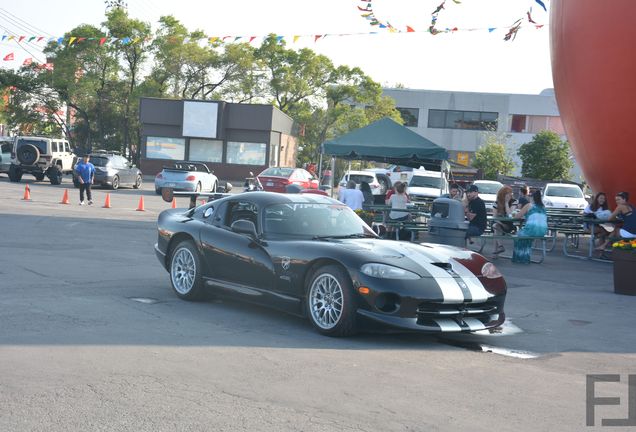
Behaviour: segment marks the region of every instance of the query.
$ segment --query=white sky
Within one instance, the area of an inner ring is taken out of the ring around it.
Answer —
[[[548,14],[533,0],[461,0],[461,5],[447,0],[445,10],[440,12],[437,28],[479,28],[479,31],[460,31],[452,34],[408,33],[397,34],[373,27],[361,15],[356,6],[366,7],[367,3],[359,0],[128,0],[128,9],[131,16],[151,23],[154,30],[161,15],[174,15],[190,30],[201,29],[209,36],[260,36],[269,33],[284,35],[288,47],[308,47],[331,58],[335,64],[358,66],[375,80],[388,87],[400,83],[409,88],[443,90],[537,94],[543,89],[552,87],[549,48]],[[60,36],[83,23],[98,25],[104,20],[105,3],[101,0],[3,0],[0,4],[0,34]],[[372,0],[373,8],[378,18],[404,30],[408,24],[418,31],[429,28],[432,12],[443,0]],[[0,42],[0,67],[19,67],[26,57],[32,57],[14,41]],[[524,23],[514,42],[502,41],[508,26],[523,17]],[[303,37],[292,44],[293,35],[335,34],[315,43],[311,37]],[[537,30],[525,20],[526,12],[531,8],[534,21],[546,26]],[[367,33],[377,31],[377,35],[336,36],[340,33]],[[9,52],[15,52],[15,62],[1,61]],[[491,33],[487,32],[489,27],[498,27]],[[29,46],[33,54],[39,54]]]

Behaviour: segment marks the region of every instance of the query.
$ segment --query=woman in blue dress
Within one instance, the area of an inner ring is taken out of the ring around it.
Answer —
[[[526,237],[545,236],[548,230],[547,220],[547,216],[544,205],[542,201],[541,191],[537,190],[532,195],[533,200],[532,205],[526,205],[515,217],[520,218],[525,216],[526,220],[524,226],[517,234],[518,237]],[[512,260],[514,262],[527,264],[531,262],[532,245],[534,240],[530,239],[526,240],[522,239],[515,240],[514,249]]]

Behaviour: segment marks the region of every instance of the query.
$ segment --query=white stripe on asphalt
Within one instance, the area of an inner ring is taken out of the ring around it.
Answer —
[[[440,328],[442,332],[458,332],[462,331],[462,329],[454,320],[446,319],[433,319]]]

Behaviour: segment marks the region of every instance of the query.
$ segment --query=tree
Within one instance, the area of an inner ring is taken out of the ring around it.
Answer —
[[[544,180],[570,180],[570,170],[573,166],[573,162],[570,158],[570,153],[568,141],[562,141],[557,133],[550,131],[542,131],[534,136],[532,140],[520,147],[518,154],[522,161],[522,176]]]
[[[475,154],[475,161],[472,165],[476,168],[481,169],[486,179],[496,180],[498,174],[505,175],[510,175],[515,168],[515,164],[512,158],[507,151],[504,138],[498,136],[492,132],[487,134],[485,144],[479,148]]]

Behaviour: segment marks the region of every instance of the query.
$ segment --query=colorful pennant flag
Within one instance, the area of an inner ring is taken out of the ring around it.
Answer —
[[[32,62],[32,58],[27,58],[22,62],[23,66],[27,66],[31,64]]]
[[[13,52],[8,54],[2,59],[5,61],[13,61],[14,59],[14,54]]]

